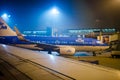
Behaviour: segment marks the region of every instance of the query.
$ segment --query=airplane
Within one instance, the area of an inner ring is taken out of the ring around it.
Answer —
[[[26,48],[34,50],[44,51],[48,51],[48,52],[50,55],[52,51],[55,51],[61,54],[63,54],[67,55],[67,54],[71,55],[75,54],[76,51],[88,51],[93,52],[93,55],[95,55],[95,51],[103,50],[108,48],[109,47],[105,45],[100,43],[99,42],[98,40],[91,38],[85,38],[81,39],[83,38],[67,37],[44,37],[28,36],[23,35],[25,36],[23,36],[16,27],[14,28],[15,30],[14,32],[5,22],[1,17],[0,19],[0,43],[8,44],[13,45],[24,48]],[[94,41],[94,46],[93,44]]]

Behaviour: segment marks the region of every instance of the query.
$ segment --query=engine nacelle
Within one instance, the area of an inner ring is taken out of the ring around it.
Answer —
[[[60,47],[59,50],[60,54],[64,54],[69,55],[67,54],[72,55],[75,53],[75,48],[71,47]]]

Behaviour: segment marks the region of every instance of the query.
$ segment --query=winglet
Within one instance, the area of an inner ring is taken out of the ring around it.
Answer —
[[[23,41],[27,41],[19,31],[15,26],[14,29],[16,33],[19,40]]]

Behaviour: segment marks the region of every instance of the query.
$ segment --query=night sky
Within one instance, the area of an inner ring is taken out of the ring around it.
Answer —
[[[42,28],[51,27],[55,26],[54,27],[60,30],[65,29],[70,29],[89,28],[115,28],[120,29],[120,0],[0,0],[0,15],[6,13],[12,16],[10,18],[8,22],[8,23],[12,28],[15,26],[17,26],[21,31],[26,30],[39,30]],[[59,13],[57,16],[52,14],[50,14],[50,10],[54,7],[55,7],[58,9]]]

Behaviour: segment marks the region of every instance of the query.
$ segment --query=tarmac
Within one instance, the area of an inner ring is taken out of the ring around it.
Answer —
[[[72,59],[79,61],[85,62],[89,63],[88,62],[93,64],[97,64],[98,65],[107,67],[115,69],[120,70],[120,58],[112,58],[111,53],[112,52],[108,52],[104,53],[100,54],[102,55],[98,54],[96,56],[92,56],[92,54],[91,53],[85,54],[81,54],[85,56],[62,56],[64,57]],[[96,61],[98,62],[95,62]]]

